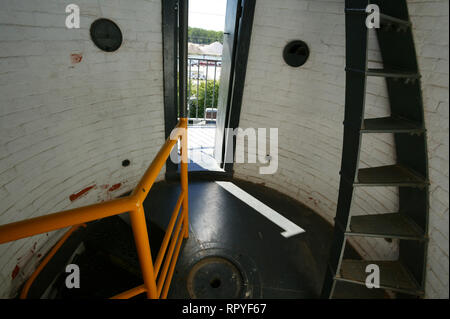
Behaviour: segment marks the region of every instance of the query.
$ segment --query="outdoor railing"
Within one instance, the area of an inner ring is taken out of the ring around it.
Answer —
[[[187,114],[189,119],[206,120],[215,121],[217,112],[221,66],[221,60],[216,60],[200,58],[188,57],[188,85],[187,89],[188,103],[188,110]]]
[[[26,283],[20,297],[25,299],[33,281],[72,232],[85,223],[103,218],[128,212],[130,216],[131,224],[143,278],[143,284],[137,287],[112,297],[116,299],[123,299],[130,298],[142,293],[147,292],[147,297],[153,299],[166,298],[168,292],[183,239],[188,237],[188,186],[187,163],[187,118],[181,118],[172,135],[166,141],[134,190],[129,196],[101,203],[73,209],[29,219],[0,226],[0,244],[67,227],[73,226],[59,241],[47,255]],[[178,139],[181,143],[181,192],[174,209],[162,243],[154,264],[152,260],[146,221],[144,212],[143,203]]]

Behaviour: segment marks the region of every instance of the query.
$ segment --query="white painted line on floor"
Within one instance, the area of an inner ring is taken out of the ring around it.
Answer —
[[[305,232],[305,230],[295,224],[274,210],[263,203],[240,188],[233,183],[229,182],[216,181],[216,183],[254,209],[274,223],[285,230],[281,235],[287,238]]]

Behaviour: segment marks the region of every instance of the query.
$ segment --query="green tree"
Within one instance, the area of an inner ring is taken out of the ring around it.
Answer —
[[[223,32],[219,31],[207,30],[199,28],[193,28],[189,27],[188,30],[188,36],[189,42],[205,45],[210,44],[214,42],[218,42],[223,43]]]
[[[213,80],[204,81],[200,81],[198,88],[197,87],[197,80],[191,80],[190,82],[191,88],[189,102],[189,114],[190,118],[194,118],[198,115],[199,118],[203,118],[205,106],[208,108],[217,108],[218,102],[218,97],[220,85],[219,81],[215,81],[215,86]],[[206,104],[205,101],[205,85],[206,87]],[[198,106],[197,103],[197,88],[198,90]],[[197,105],[198,107],[198,114],[197,111]]]

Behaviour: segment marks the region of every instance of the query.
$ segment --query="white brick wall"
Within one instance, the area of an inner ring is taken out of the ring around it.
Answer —
[[[241,116],[240,127],[279,127],[279,169],[275,175],[260,175],[256,164],[235,164],[236,177],[259,182],[283,192],[303,202],[331,222],[336,212],[343,131],[345,82],[345,55],[344,0],[257,0]],[[428,265],[426,288],[427,298],[449,298],[448,230],[449,155],[448,66],[448,0],[408,0],[422,79],[426,126],[428,130],[429,167],[431,180],[430,197],[430,213]],[[352,213],[357,214],[395,211],[398,204],[395,189],[372,189],[357,188]],[[393,136],[382,134],[363,136],[361,159],[361,167],[394,164]],[[370,78],[368,82],[366,109],[366,117],[375,117],[390,114],[384,80]],[[301,39],[308,43],[311,53],[308,62],[300,68],[291,68],[282,61],[282,50],[289,40]],[[381,240],[361,240],[353,243],[364,256],[372,258],[394,258],[397,252],[396,242],[390,244]],[[377,65],[380,60],[375,36],[371,33],[369,58],[371,65]]]
[[[161,7],[161,0],[80,0],[74,1],[52,0],[0,0],[0,224],[94,203],[114,197],[132,189],[147,167],[164,141]],[[14,293],[36,263],[36,256],[43,254],[62,233],[54,232],[0,245],[0,297],[7,297]],[[90,24],[99,17],[111,18],[122,30],[124,42],[117,52],[109,53],[99,50],[90,39],[89,30]],[[71,3],[79,4],[81,12],[81,29],[65,29],[65,6]],[[92,185],[96,186],[83,196],[72,202],[69,197]],[[71,64],[71,54],[82,54],[82,62]],[[120,182],[122,186],[114,191],[108,191],[109,187]],[[130,166],[122,167],[121,162],[125,159],[132,161]],[[27,260],[33,260],[30,270],[24,269]],[[12,274],[17,265],[20,270],[13,281]]]

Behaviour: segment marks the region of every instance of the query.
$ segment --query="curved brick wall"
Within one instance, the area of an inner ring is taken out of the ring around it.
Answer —
[[[132,189],[164,140],[161,15],[160,0],[123,0],[75,1],[81,7],[81,30],[68,30],[64,27],[66,2],[59,0],[0,0],[0,224],[6,223],[105,200]],[[235,164],[236,176],[273,187],[305,203],[331,222],[336,210],[341,152],[344,96],[344,0],[257,0],[240,127],[279,127],[280,143],[279,171],[273,175],[259,175],[256,165]],[[428,297],[448,297],[448,9],[448,0],[410,0],[409,4],[422,78],[430,164],[430,236],[426,290]],[[52,232],[0,246],[0,297],[12,296],[38,260],[59,237],[62,232]],[[116,53],[104,53],[95,47],[89,37],[89,25],[98,17],[111,18],[121,27],[124,37],[123,46]],[[352,210],[353,214],[361,214],[395,210],[397,204],[395,189],[367,191],[359,188]],[[375,166],[394,162],[391,136],[370,135],[363,138],[362,166]],[[298,37],[309,44],[311,52],[310,60],[300,69],[292,69],[283,63],[281,53],[285,43]],[[385,115],[388,111],[385,85],[381,79],[369,79],[366,115],[372,117]],[[364,256],[375,258],[395,257],[397,245],[380,239],[353,243]],[[376,50],[376,41],[372,38],[370,56],[372,64],[381,60]],[[123,169],[120,162],[130,158],[131,165]]]
[[[285,0],[281,1],[257,0],[240,123],[241,128],[279,127],[279,169],[275,175],[260,175],[256,164],[235,164],[235,173],[237,177],[266,184],[301,201],[332,223],[336,210],[343,131],[345,82],[345,31],[344,0]],[[448,159],[449,142],[448,91],[448,0],[410,0],[409,6],[422,80],[426,126],[428,130],[429,167],[431,180],[430,197],[430,212],[428,265],[426,289],[427,297],[448,297],[449,242],[448,235],[448,192],[449,188]],[[363,214],[395,211],[397,205],[396,188],[357,188],[351,214]],[[385,165],[395,163],[392,135],[386,134],[370,134],[363,137],[361,159],[361,167]],[[377,117],[389,114],[387,95],[384,79],[369,78],[367,91],[366,117]],[[389,243],[382,238],[353,242],[362,255],[368,258],[395,258],[397,253],[397,242]],[[287,43],[295,39],[301,39],[308,43],[311,53],[308,61],[302,68],[291,68],[282,61],[282,50]],[[371,33],[369,58],[372,66],[379,66],[380,57],[375,36]]]
[[[161,6],[161,0],[105,1],[73,1],[81,8],[81,28],[68,30],[65,26],[67,1],[46,0],[38,1],[20,0],[16,1],[0,0],[0,224],[94,203],[114,197],[132,189],[151,161],[164,141]],[[0,246],[0,297],[8,297],[31,271],[36,262],[59,237],[62,232],[52,232]],[[89,29],[91,22],[100,17],[111,18],[122,30],[124,41],[118,51],[111,53],[102,52],[90,40]],[[122,167],[123,159],[129,159],[131,163],[128,167]],[[75,61],[81,56],[81,62]]]

